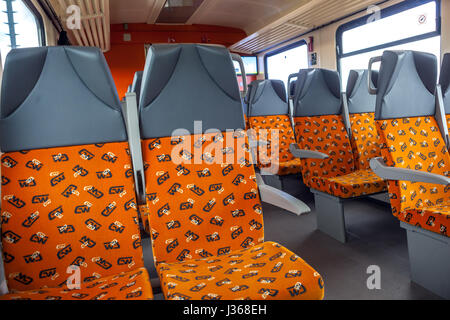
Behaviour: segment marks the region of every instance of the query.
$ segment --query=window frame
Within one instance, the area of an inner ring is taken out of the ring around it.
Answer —
[[[339,26],[336,32],[336,46],[337,68],[338,71],[341,75],[341,66],[340,61],[341,59],[387,48],[413,42],[427,39],[438,36],[441,36],[441,0],[408,0],[388,7],[381,10],[381,19],[386,18],[410,9],[433,2],[436,2],[436,29],[435,31],[398,40],[350,52],[343,54],[343,36],[344,32],[351,30],[366,24],[370,15],[366,15],[346,23]]]
[[[275,50],[269,52],[264,55],[264,71],[265,79],[268,79],[268,58],[293,49],[300,47],[304,45],[307,46],[307,41],[303,39],[301,40],[293,43]],[[307,61],[308,63],[309,65],[309,61]]]

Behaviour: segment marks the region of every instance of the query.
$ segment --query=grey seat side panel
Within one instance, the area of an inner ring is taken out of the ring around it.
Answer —
[[[3,75],[2,88],[2,92],[7,93],[1,95],[1,104],[0,117],[3,118],[11,114],[26,98],[35,86],[41,74],[47,55],[47,48],[43,47],[39,48],[34,48],[27,50],[14,50],[6,57],[6,64]],[[27,75],[21,78],[21,81],[14,81],[13,78],[20,74]]]
[[[406,51],[399,52],[395,51],[384,51],[378,84],[378,91],[375,116],[376,120],[393,119],[397,118],[427,116],[435,114],[435,101],[434,92],[429,90],[436,84],[437,76],[437,71],[432,69],[437,69],[436,58],[429,54]],[[426,76],[421,73],[428,73]]]
[[[142,79],[143,75],[143,71],[139,71],[135,73],[135,74],[132,85],[131,84],[130,92],[134,92],[136,95],[139,104],[140,95],[141,91]]]
[[[368,81],[368,70],[352,70],[350,73],[348,85],[347,89],[348,105],[350,114],[371,113],[375,113],[376,97],[377,96],[369,94],[367,83]],[[374,72],[375,78],[377,74]]]
[[[152,56],[148,57],[147,66],[145,71],[141,97],[140,116],[142,137],[146,139],[171,136],[178,129],[184,129],[194,134],[194,121],[202,121],[203,132],[213,129],[224,131],[228,129],[244,129],[245,125],[239,89],[231,58],[227,50],[220,47],[201,47],[194,45],[172,45],[169,50],[174,51],[179,51],[178,57],[173,65],[173,58],[160,51],[162,47],[165,51],[167,46],[154,46]],[[165,63],[165,68],[170,71],[173,67],[173,72],[167,82],[162,86],[161,90],[149,99],[146,92],[150,92],[148,86],[155,81],[154,77],[166,71],[161,66],[157,73],[153,68],[157,68]]]
[[[113,105],[107,104],[99,98],[99,95],[92,93],[95,89],[88,88],[79,75],[80,70],[75,71],[66,54],[63,47],[49,49],[45,63],[39,79],[33,89],[22,104],[11,114],[7,117],[0,119],[0,145],[2,152],[8,152],[99,143],[126,141],[127,137],[123,118],[120,110],[115,110],[116,105],[120,107],[120,102],[114,103],[114,96],[108,99]]]
[[[164,88],[169,80],[172,76],[181,52],[181,48],[177,46],[161,45],[155,45],[150,47],[143,74],[143,78],[141,86],[141,96],[139,100],[140,102],[139,108],[142,109],[149,106],[153,101],[161,92]]]
[[[340,81],[339,74],[334,71],[323,69],[309,69],[307,70],[300,70],[296,86],[296,91],[294,101],[294,116],[297,117],[314,116],[333,115],[337,115],[341,113],[342,105],[340,90]]]
[[[444,56],[442,64],[439,83],[440,83],[444,97],[444,103],[446,114],[450,114],[450,53],[448,53],[444,55]]]
[[[277,115],[288,115],[289,111],[288,105],[286,101],[286,93],[283,82],[281,89],[276,82],[274,88],[274,82],[270,80],[266,80],[258,83],[258,84],[255,88],[256,94],[254,94],[250,104],[249,111],[249,116],[254,117]]]

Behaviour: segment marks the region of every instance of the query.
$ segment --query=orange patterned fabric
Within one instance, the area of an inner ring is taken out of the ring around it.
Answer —
[[[149,164],[146,172],[147,198],[154,256],[156,263],[164,262],[169,263],[227,254],[232,251],[247,248],[263,242],[264,238],[262,212],[254,168],[249,161],[250,156],[246,135],[242,132],[237,134],[229,133],[200,136],[187,136],[175,138],[165,138],[143,141],[144,160]]]
[[[301,172],[301,160],[294,157],[290,151],[290,145],[296,143],[293,128],[289,116],[285,115],[277,115],[273,116],[251,117],[249,121],[251,129],[255,130],[257,138],[260,140],[268,142],[268,147],[259,148],[258,159],[258,167],[262,169],[275,165],[274,167],[279,167],[278,172],[272,172],[273,174],[282,175],[286,175],[297,174]],[[276,135],[272,136],[272,130],[276,130]]]
[[[377,121],[377,126],[380,132],[382,142],[388,146],[388,152],[389,162],[396,167],[416,170],[443,175],[448,175],[450,166],[450,158],[438,126],[434,117],[419,117],[417,118],[411,118]],[[445,186],[423,183],[413,183],[400,181],[399,186],[401,211],[419,209],[425,207],[429,207],[441,204],[448,198],[450,188]]]
[[[16,293],[0,296],[0,300],[149,300],[153,299],[153,293],[149,285],[150,281],[146,268],[142,268],[133,271],[99,279],[92,282],[83,284],[80,289],[69,290],[66,286],[59,288],[42,289]]]
[[[327,116],[307,117],[299,117],[295,119],[297,134],[299,138],[299,144],[302,149],[317,151],[330,155],[327,160],[308,159],[302,160],[304,182],[309,187],[342,198],[351,198],[383,192],[386,190],[386,184],[370,170],[356,170],[352,147],[343,121],[341,115],[331,115]]]
[[[4,154],[2,158],[2,239],[6,277],[10,291],[22,291],[63,286],[69,276],[66,269],[70,266],[80,267],[81,282],[90,282],[124,272],[129,272],[143,266],[141,243],[136,206],[132,172],[126,143],[111,143],[103,145],[91,145],[37,150]]]
[[[380,137],[377,132],[374,117],[374,113],[364,113],[360,114],[354,114],[350,115],[350,119],[352,131],[352,137],[351,141],[354,155],[356,161],[356,165],[359,170],[366,170],[370,169],[370,160],[377,157],[381,157]]]
[[[383,144],[383,155],[388,166],[417,170],[449,176],[450,158],[436,121],[433,117],[418,117],[412,118],[385,120],[376,122]],[[441,234],[448,235],[448,229],[450,225],[449,204],[450,206],[449,192],[450,188],[446,186],[424,183],[414,183],[402,181],[389,181],[389,189],[393,214],[402,221]]]
[[[296,300],[319,300],[324,298],[323,280],[319,274],[298,256],[286,249],[274,243],[267,242],[253,248],[232,252],[224,256],[191,261],[183,263],[161,264],[159,270],[163,285],[163,292],[166,298],[172,300],[285,300],[289,299]]]
[[[144,159],[148,165],[146,172],[148,206],[154,258],[166,299],[271,299],[322,299],[324,290],[321,277],[303,261],[283,247],[272,243],[264,243],[264,229],[262,211],[254,169],[249,160],[250,152],[247,138],[244,132],[224,133],[166,138],[143,141]]]
[[[313,188],[341,198],[351,198],[374,194],[387,191],[387,186],[383,179],[379,178],[371,169],[367,170],[359,170],[347,175],[335,177],[336,178],[322,178],[312,177],[312,184]]]
[[[348,135],[344,124],[340,115],[328,115],[330,116],[306,117],[301,117],[295,118],[295,124],[299,144],[302,149],[317,151],[330,155],[329,159],[324,160],[306,159],[302,161],[303,165],[303,178],[306,184],[311,187],[311,177],[330,178],[349,174],[355,171],[355,163],[353,157],[352,149]]]

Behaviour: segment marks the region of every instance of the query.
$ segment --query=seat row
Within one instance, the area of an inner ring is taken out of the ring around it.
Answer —
[[[322,277],[296,254],[278,244],[264,241],[264,224],[255,172],[250,160],[250,150],[244,127],[241,99],[233,64],[228,51],[223,46],[187,45],[152,45],[144,70],[138,109],[135,94],[128,94],[122,105],[119,100],[109,69],[101,52],[95,48],[53,47],[12,50],[7,58],[3,77],[0,128],[2,159],[2,241],[5,272],[10,293],[0,299],[153,299],[148,271],[144,268],[139,219],[148,220],[155,264],[165,299],[217,300],[222,299],[323,299],[324,287]],[[139,214],[138,205],[148,206],[148,217]]]
[[[436,57],[428,54],[408,51],[393,52],[387,50],[383,56],[373,60],[382,62],[379,74],[371,70],[351,71],[346,92],[341,95],[339,74],[335,71],[320,69],[301,70],[294,76],[298,79],[290,85],[291,113],[288,106],[283,83],[278,81],[259,81],[252,84],[247,102],[249,125],[257,130],[281,130],[280,136],[290,135],[279,140],[285,149],[279,153],[288,167],[293,160],[297,161],[291,172],[301,171],[303,180],[315,195],[318,228],[342,242],[346,241],[345,221],[343,204],[346,200],[389,192],[393,212],[407,232],[413,280],[444,297],[450,297],[450,284],[444,270],[450,269],[450,246],[449,235],[450,219],[447,195],[450,183],[448,176],[450,163],[448,155],[449,139],[448,123],[450,118],[450,54],[445,54],[438,86]],[[290,142],[290,151],[286,150],[286,141]],[[260,162],[260,167],[264,168],[265,164]],[[272,161],[282,161],[272,157]]]

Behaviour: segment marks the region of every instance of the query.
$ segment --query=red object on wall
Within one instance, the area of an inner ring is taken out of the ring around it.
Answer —
[[[312,53],[313,51],[314,53],[314,37],[310,36],[312,37],[309,37],[308,46],[308,52]]]
[[[128,30],[125,31],[122,24],[113,24],[111,27],[111,50],[104,54],[111,70],[120,97],[122,98],[125,94],[129,85],[132,83],[135,71],[143,71],[145,63],[145,44],[166,43],[170,42],[183,43],[203,43],[220,44],[228,47],[241,40],[247,36],[243,30],[232,28],[215,26],[199,25],[159,25],[137,24],[128,24]],[[123,39],[123,33],[130,33],[132,41],[126,42]]]

